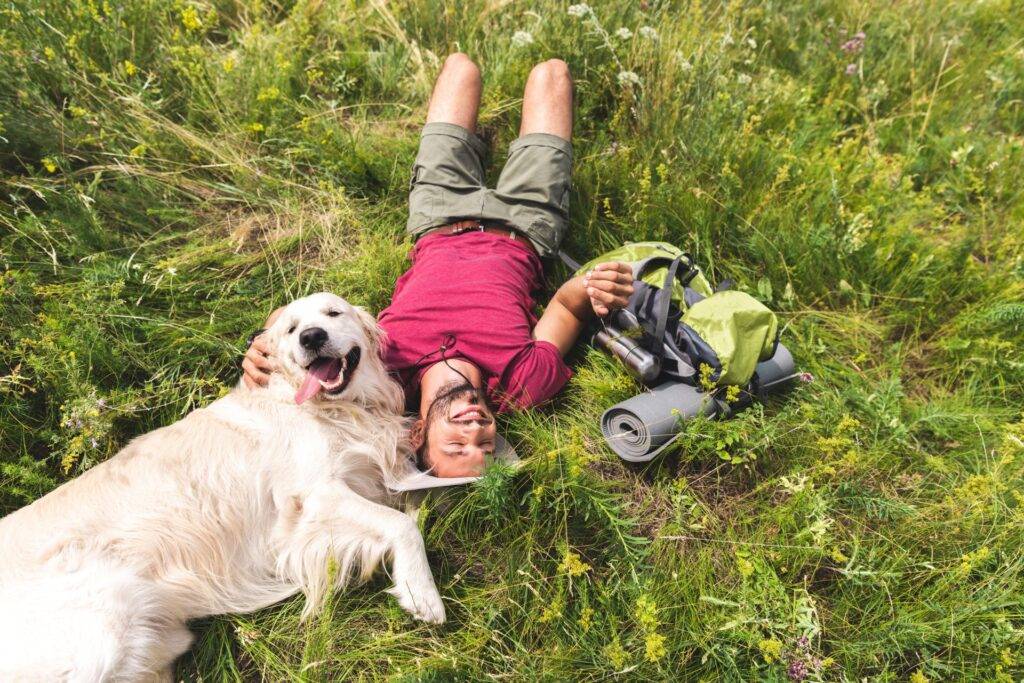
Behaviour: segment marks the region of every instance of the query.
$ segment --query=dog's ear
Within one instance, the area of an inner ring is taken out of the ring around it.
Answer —
[[[384,334],[375,317],[363,308],[359,306],[353,306],[357,318],[367,336],[378,351],[380,352]]]

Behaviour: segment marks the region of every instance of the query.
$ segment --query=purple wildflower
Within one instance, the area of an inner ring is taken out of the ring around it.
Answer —
[[[107,406],[107,402],[104,398],[100,398],[97,402],[97,406],[101,409],[105,408]]]
[[[845,70],[845,74],[852,77],[856,75],[858,71],[857,63],[851,63],[846,66]]]
[[[799,659],[791,660],[787,670],[787,674],[790,679],[794,681],[803,681],[807,675],[807,669],[805,663]]]
[[[802,635],[797,639],[796,643],[799,648],[806,650],[809,645],[809,640],[806,635]]]
[[[814,375],[808,372],[800,373],[798,377],[801,382],[807,383],[811,383],[815,381]]]
[[[862,31],[858,31],[853,37],[846,41],[841,46],[841,50],[846,53],[852,54],[862,51],[866,37],[866,34]]]

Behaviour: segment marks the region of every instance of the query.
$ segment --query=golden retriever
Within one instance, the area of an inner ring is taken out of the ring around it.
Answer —
[[[372,316],[335,295],[321,292],[290,303],[266,334],[280,366],[265,389],[248,390],[241,382],[229,394],[173,424],[133,440],[115,456],[0,522],[0,680],[85,681],[132,681],[170,678],[173,663],[192,643],[187,621],[204,616],[260,609],[301,591],[306,595],[305,617],[315,611],[327,593],[352,579],[365,580],[387,556],[394,585],[388,590],[413,617],[433,624],[445,621],[445,610],[428,565],[423,540],[413,519],[397,510],[387,488],[411,470],[401,389],[389,376],[379,354],[380,332]]]

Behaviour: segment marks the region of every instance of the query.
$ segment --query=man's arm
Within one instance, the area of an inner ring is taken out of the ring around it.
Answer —
[[[533,339],[552,343],[563,356],[572,348],[590,317],[595,314],[605,316],[613,310],[626,306],[633,291],[633,279],[631,267],[627,263],[611,262],[597,265],[585,275],[574,277],[559,288],[533,330]]]

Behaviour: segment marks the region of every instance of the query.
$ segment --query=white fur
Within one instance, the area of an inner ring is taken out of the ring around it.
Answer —
[[[413,520],[392,507],[384,483],[400,478],[409,466],[401,389],[388,376],[379,354],[380,333],[372,316],[333,295],[322,292],[291,303],[267,334],[281,364],[266,389],[248,391],[241,383],[231,393],[176,423],[133,440],[113,458],[0,521],[0,680],[79,681],[132,681],[169,678],[172,664],[192,643],[186,621],[202,616],[260,609],[301,591],[306,595],[305,617],[316,611],[328,591],[368,577],[386,556],[391,559],[392,594],[415,618],[441,624],[446,616],[425,555],[423,540]],[[293,398],[312,355],[298,344],[298,333],[315,324],[331,335],[321,354],[342,356],[356,343],[362,347],[362,359],[345,391],[338,398],[320,394],[298,407]]]

